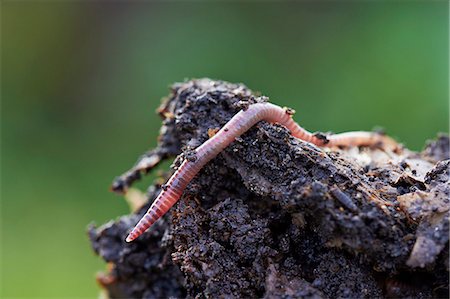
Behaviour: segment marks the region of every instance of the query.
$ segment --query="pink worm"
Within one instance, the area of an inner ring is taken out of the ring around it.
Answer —
[[[271,123],[278,123],[285,126],[291,133],[295,137],[318,146],[364,146],[376,144],[384,141],[390,143],[396,143],[391,139],[376,133],[368,132],[350,132],[338,134],[326,137],[312,134],[301,127],[292,119],[292,113],[285,109],[270,103],[257,103],[249,106],[246,110],[241,110],[229,121],[212,137],[196,149],[196,161],[190,161],[186,159],[170,178],[165,187],[160,193],[147,212],[129,234],[126,239],[127,242],[131,242],[142,234],[170,209],[180,198],[184,190],[189,183],[205,164],[215,157],[239,136],[243,134],[258,122],[264,120]]]

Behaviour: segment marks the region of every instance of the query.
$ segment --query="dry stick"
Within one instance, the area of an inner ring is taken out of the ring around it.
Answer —
[[[196,161],[190,161],[186,159],[171,177],[156,199],[143,217],[126,238],[126,242],[131,242],[143,233],[161,217],[178,201],[187,185],[201,169],[206,163],[215,157],[232,142],[258,122],[264,120],[271,123],[278,123],[285,126],[291,133],[295,137],[318,146],[367,146],[384,143],[396,145],[395,141],[388,137],[372,132],[351,132],[333,135],[326,137],[320,134],[313,134],[300,127],[292,118],[292,111],[288,109],[284,109],[271,103],[258,103],[250,105],[246,110],[241,110],[229,121],[211,138],[196,149]]]

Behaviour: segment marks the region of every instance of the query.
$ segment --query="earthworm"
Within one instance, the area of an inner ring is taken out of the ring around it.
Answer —
[[[162,190],[146,213],[129,234],[126,239],[127,242],[131,242],[143,233],[170,209],[178,200],[189,183],[205,164],[216,156],[238,137],[244,133],[257,123],[263,120],[272,123],[278,123],[286,127],[291,133],[295,137],[304,141],[312,143],[318,146],[367,146],[379,143],[396,143],[392,139],[377,133],[357,131],[359,132],[350,132],[327,136],[320,134],[313,134],[307,131],[297,124],[292,118],[293,111],[270,103],[258,103],[250,105],[246,110],[241,110],[233,117],[213,136],[201,145],[195,150],[196,160],[185,159],[163,187]]]

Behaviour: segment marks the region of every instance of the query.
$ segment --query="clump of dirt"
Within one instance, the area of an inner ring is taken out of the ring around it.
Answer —
[[[153,227],[132,243],[125,243],[124,239],[158,194],[161,185],[151,186],[147,193],[148,202],[135,212],[99,227],[90,226],[89,235],[94,249],[109,265],[107,272],[98,276],[98,280],[111,298],[125,297],[142,298],[169,297],[216,297],[313,298],[342,297],[360,298],[399,297],[429,298],[448,296],[448,272],[450,169],[448,136],[440,135],[438,139],[429,143],[421,154],[404,149],[360,148],[338,149],[320,148],[293,138],[285,128],[279,125],[260,122],[228,147],[216,158],[206,165],[189,185],[179,202]],[[178,155],[173,167],[192,156],[192,150],[208,139],[211,132],[221,127],[238,111],[254,103],[267,101],[267,97],[259,97],[243,85],[205,79],[199,79],[173,85],[170,95],[158,110],[163,119],[158,147],[143,155],[132,169],[114,181],[114,191],[124,192],[138,179],[165,159]]]

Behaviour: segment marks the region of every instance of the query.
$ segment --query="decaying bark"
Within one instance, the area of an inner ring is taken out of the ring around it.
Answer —
[[[148,202],[136,212],[98,227],[90,226],[89,233],[93,248],[109,265],[108,271],[97,278],[111,298],[124,297],[144,298],[167,297],[205,297],[216,298],[221,295],[234,297],[299,298],[349,297],[353,298],[404,297],[426,298],[448,296],[449,192],[449,138],[441,135],[420,154],[403,148],[394,152],[377,148],[321,149],[293,138],[284,127],[261,122],[231,145],[205,167],[190,184],[181,199],[162,220],[132,243],[124,243],[126,235],[147,209],[160,190],[160,185],[151,186],[147,192]],[[204,79],[174,85],[170,96],[158,110],[164,119],[158,147],[142,157],[133,169],[117,179],[114,185],[116,191],[126,190],[142,173],[147,172],[164,159],[183,153],[173,164],[178,166],[182,158],[208,138],[208,133],[224,124],[244,106],[268,99],[254,96],[244,85]]]

